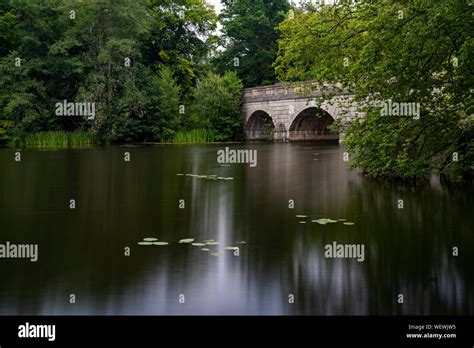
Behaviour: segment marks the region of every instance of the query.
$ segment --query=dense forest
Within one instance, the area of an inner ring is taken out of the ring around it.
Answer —
[[[201,0],[105,0],[93,1],[49,0],[39,2],[26,0],[1,0],[0,5],[0,89],[0,137],[3,142],[16,143],[41,143],[42,136],[60,145],[62,141],[92,142],[97,141],[109,143],[138,141],[209,140],[219,141],[242,139],[240,107],[240,97],[243,85],[258,84],[264,81],[274,82],[273,62],[276,56],[276,25],[284,19],[284,11],[289,5],[284,1],[275,1],[283,6],[273,6],[271,2],[228,1],[223,15],[226,19],[223,28],[227,35],[216,36],[217,15],[212,6]],[[277,19],[268,21],[265,29],[272,39],[265,38],[269,53],[260,61],[254,32],[241,33],[229,17],[231,12],[249,9],[248,20],[254,23],[255,30],[259,30],[258,21],[268,17]],[[90,117],[58,117],[56,103],[94,103],[94,115]],[[254,50],[249,59],[245,55],[245,48]],[[234,58],[239,58],[244,70],[240,70]],[[260,71],[256,81],[253,75],[256,70]]]

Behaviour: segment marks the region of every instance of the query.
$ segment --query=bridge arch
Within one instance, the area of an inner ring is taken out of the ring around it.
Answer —
[[[290,141],[297,141],[330,140],[339,140],[339,134],[331,131],[328,127],[334,122],[334,118],[326,111],[317,107],[308,107],[299,112],[299,113],[293,120],[289,128],[288,137]]]
[[[273,140],[275,130],[275,126],[273,122],[272,117],[266,112],[262,110],[257,110],[252,113],[248,119],[245,125],[245,132],[248,139],[255,140]]]

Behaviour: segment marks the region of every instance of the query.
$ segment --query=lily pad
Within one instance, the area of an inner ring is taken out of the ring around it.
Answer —
[[[204,243],[192,243],[193,246],[197,246],[201,247],[207,245]]]
[[[201,248],[202,251],[209,251],[209,248]]]
[[[212,241],[214,242],[208,242],[205,244],[210,245],[217,245],[220,243],[218,242]]]
[[[328,219],[323,218],[323,219],[312,220],[312,222],[316,222],[316,223],[324,225],[328,223]]]
[[[138,242],[138,245],[153,245],[153,242]]]
[[[203,243],[214,242],[214,240],[212,239],[208,240],[204,240]]]
[[[170,244],[167,242],[163,242],[157,241],[159,242],[153,242],[153,245],[164,246]]]
[[[215,256],[218,256],[222,254],[218,252],[214,252],[209,255]]]
[[[178,176],[184,176],[184,174],[180,173],[175,174]]]
[[[158,241],[158,239],[156,238],[143,238],[143,241],[149,242]]]
[[[305,221],[299,221],[300,224],[305,224],[307,222]]]
[[[342,224],[347,225],[354,225],[354,223],[352,222],[345,222]]]
[[[306,215],[296,215],[297,218],[305,218],[308,216]]]
[[[177,243],[191,243],[195,240],[192,238],[188,238],[184,239],[182,239]]]
[[[227,246],[223,249],[228,250],[236,250],[239,248],[237,247],[231,246]]]
[[[327,219],[327,222],[330,223],[337,223],[337,220],[329,219]]]

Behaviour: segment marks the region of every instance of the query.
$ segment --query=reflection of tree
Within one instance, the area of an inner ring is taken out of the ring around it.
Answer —
[[[367,179],[363,179],[360,185],[349,184],[349,196],[363,198],[356,202],[349,202],[349,210],[357,209],[367,217],[359,223],[361,237],[369,247],[370,256],[364,264],[368,280],[367,285],[372,294],[368,309],[369,313],[442,314],[472,313],[474,309],[472,301],[472,289],[474,275],[467,267],[468,263],[450,255],[452,246],[461,244],[466,253],[474,247],[468,233],[474,227],[464,207],[472,206],[471,198],[462,191],[442,191],[438,185],[421,187],[401,184],[390,184]],[[395,298],[398,293],[404,293],[406,306],[396,306]],[[403,199],[404,209],[397,209],[397,199]],[[446,287],[451,287],[451,291],[445,291]]]
[[[474,276],[468,266],[473,247],[469,234],[474,228],[465,209],[473,205],[472,196],[460,190],[441,190],[438,185],[413,186],[366,179],[355,173],[348,173],[340,160],[343,149],[336,147],[326,147],[311,145],[282,144],[259,150],[259,176],[266,179],[248,179],[245,202],[247,209],[244,229],[253,228],[252,244],[265,246],[257,253],[252,253],[250,263],[260,268],[254,272],[259,278],[255,282],[267,284],[252,289],[263,299],[273,292],[279,308],[284,313],[329,314],[467,314],[474,312],[473,289]],[[330,260],[323,257],[324,245],[332,242],[365,244],[366,260],[360,264],[354,260]],[[356,223],[352,228],[341,225],[312,226],[298,224],[295,214],[315,215],[320,217],[347,218]],[[452,245],[459,245],[462,251],[457,259],[450,254]],[[297,299],[294,305],[287,305],[287,293],[294,293]],[[288,210],[286,203],[290,197],[295,200],[297,209]],[[397,293],[404,293],[405,305],[397,305]],[[315,151],[320,154],[317,166],[311,160]],[[397,201],[401,197],[404,201],[404,209],[397,209]]]

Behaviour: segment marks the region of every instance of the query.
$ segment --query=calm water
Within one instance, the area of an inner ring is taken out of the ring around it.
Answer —
[[[22,162],[15,162],[13,150],[0,149],[0,243],[38,243],[39,259],[35,264],[26,259],[0,259],[0,314],[312,314],[321,315],[362,314],[474,314],[474,197],[472,188],[445,189],[435,179],[430,186],[416,188],[371,181],[347,170],[342,147],[314,143],[270,144],[235,144],[231,147],[258,149],[258,165],[254,169],[242,163],[225,167],[218,165],[216,151],[223,146],[184,146],[176,145],[47,151],[31,150],[22,152]],[[365,244],[365,260],[325,258],[325,245],[334,243]],[[193,238],[197,241],[213,239],[222,243],[207,252],[195,246],[176,243],[183,238]],[[175,175],[179,173],[214,174],[235,180],[209,180]],[[167,246],[137,246],[144,237],[155,237],[171,243]],[[346,219],[356,224],[350,226],[340,222],[321,225],[310,221],[319,218]],[[239,257],[228,250],[221,250],[225,246],[239,246]],[[131,162],[123,162],[124,151],[131,152]],[[69,199],[76,199],[76,210],[69,209]],[[452,246],[459,246],[459,257],[452,256]],[[398,293],[404,294],[404,304],[397,304]],[[179,199],[185,199],[185,209],[178,209]],[[403,199],[404,209],[397,209],[397,199]],[[185,304],[179,304],[179,294],[185,294]],[[288,294],[294,294],[295,303],[288,303]],[[70,304],[70,294],[76,295],[76,304]],[[123,255],[126,246],[130,246],[130,256]],[[294,209],[289,209],[289,199],[294,200]],[[306,219],[296,218],[297,214],[308,215]],[[218,257],[209,254],[220,250]]]

